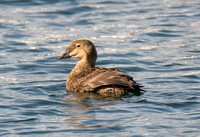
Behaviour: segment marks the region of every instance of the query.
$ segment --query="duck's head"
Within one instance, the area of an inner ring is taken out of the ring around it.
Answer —
[[[73,42],[67,47],[65,52],[60,56],[56,59],[71,58],[79,58],[81,60],[83,58],[90,59],[88,60],[92,59],[96,61],[97,55],[97,53],[93,43],[91,41],[84,39],[79,39],[81,40],[77,40]]]

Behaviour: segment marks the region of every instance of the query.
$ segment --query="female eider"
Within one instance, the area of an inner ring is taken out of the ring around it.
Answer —
[[[79,60],[76,65],[70,73],[67,79],[66,84],[66,90],[70,92],[93,92],[101,94],[99,95],[110,96],[116,96],[118,97],[130,92],[134,93],[135,95],[139,95],[142,93],[140,89],[140,86],[134,81],[132,77],[127,74],[123,72],[121,72],[117,69],[118,68],[114,69],[99,67],[95,67],[97,57],[97,53],[93,43],[90,41],[85,39],[81,39],[73,42],[67,47],[65,53],[60,56],[56,59],[71,58],[78,58]]]

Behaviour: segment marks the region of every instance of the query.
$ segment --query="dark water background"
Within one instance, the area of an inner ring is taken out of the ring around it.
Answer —
[[[186,137],[195,137],[200,136],[200,0],[194,0],[78,0],[51,0],[47,1],[43,0],[0,0],[0,136],[40,136],[45,137],[54,136],[58,137],[71,136],[87,137],[98,136],[142,137],[151,136],[161,137],[165,136]],[[97,66],[110,67],[117,67],[131,75],[137,82],[142,84],[147,92],[141,96],[124,97],[116,100],[106,100],[88,95],[77,95],[65,92],[65,82],[68,75],[77,60],[64,59],[66,60],[56,61],[57,56],[63,52],[68,44],[75,40],[81,38],[85,38],[91,40],[96,45],[99,56],[97,62]]]

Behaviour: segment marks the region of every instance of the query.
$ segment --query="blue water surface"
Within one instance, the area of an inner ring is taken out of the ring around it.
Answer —
[[[48,137],[50,136],[63,137],[67,136],[90,137],[96,136],[141,137],[153,136],[158,137],[168,136],[181,137],[195,137],[200,136],[200,11],[200,0],[147,0],[56,0],[0,0],[0,101],[0,136],[11,136],[15,137],[28,136],[37,136]],[[73,94],[65,91],[65,86],[66,78],[78,60],[73,59],[68,59],[57,61],[56,59],[72,41],[82,38],[89,39],[95,44],[98,52],[97,66],[113,68],[116,67],[132,76],[134,80],[143,85],[146,92],[141,96],[128,96],[116,99],[103,98],[94,94]]]

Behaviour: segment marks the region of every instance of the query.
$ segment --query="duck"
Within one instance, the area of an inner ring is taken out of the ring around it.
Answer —
[[[121,71],[117,68],[96,67],[97,53],[96,49],[94,45],[90,40],[84,39],[80,39],[74,41],[67,47],[65,51],[61,56],[57,57],[57,61],[58,60],[66,58],[75,58],[79,59],[79,60],[68,76],[66,82],[66,90],[70,92],[89,93],[95,93],[108,97],[120,97],[128,93],[132,93],[135,95],[139,95],[143,94],[142,90],[141,89],[142,86],[134,81],[133,78],[126,73]]]

